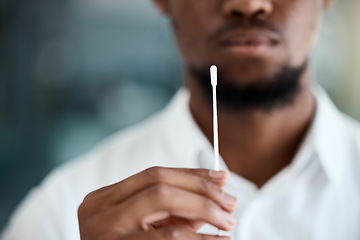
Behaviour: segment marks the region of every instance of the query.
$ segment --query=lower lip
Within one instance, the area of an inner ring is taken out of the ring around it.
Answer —
[[[270,44],[266,43],[246,44],[242,44],[230,43],[232,44],[227,44],[222,46],[222,47],[225,51],[230,53],[233,54],[241,56],[261,56],[266,55],[275,48],[275,45]]]

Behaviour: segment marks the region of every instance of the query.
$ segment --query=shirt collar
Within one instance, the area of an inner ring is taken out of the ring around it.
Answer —
[[[313,89],[317,104],[316,114],[312,124],[291,165],[299,171],[305,167],[310,160],[318,159],[325,173],[331,181],[336,182],[340,179],[344,168],[345,161],[343,160],[346,155],[346,146],[344,134],[344,128],[342,123],[341,114],[336,108],[325,92],[320,86],[316,85]],[[186,88],[181,88],[165,110],[164,127],[167,128],[169,150],[173,152],[181,167],[206,168],[213,168],[213,152],[212,145],[204,135],[196,123],[191,114],[189,107],[189,93]],[[224,170],[228,170],[224,161],[220,158],[220,169]]]
[[[317,107],[316,114],[312,126],[308,132],[309,144],[312,145],[324,171],[332,182],[337,183],[342,176],[346,161],[345,160],[348,151],[346,151],[347,148],[346,137],[344,136],[345,132],[342,113],[337,109],[323,89],[319,85],[315,85],[313,89],[317,102]]]

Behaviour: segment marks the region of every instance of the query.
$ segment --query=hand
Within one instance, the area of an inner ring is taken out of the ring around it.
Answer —
[[[226,193],[222,188],[228,182],[229,176],[225,171],[218,172],[202,169],[175,169],[154,167],[146,170],[115,184],[97,190],[87,195],[78,210],[78,215],[81,239],[86,240],[100,239],[113,240],[139,240],[143,239],[150,240],[171,240],[175,239],[200,240],[230,239],[225,237],[202,235],[196,233],[204,224],[208,223],[222,230],[228,231],[234,228],[237,220],[230,213],[236,210],[237,204],[236,198]]]

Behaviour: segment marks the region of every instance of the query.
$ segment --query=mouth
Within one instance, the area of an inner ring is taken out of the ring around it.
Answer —
[[[236,31],[225,35],[221,38],[219,42],[219,46],[227,52],[241,56],[251,56],[255,57],[258,56],[262,56],[268,54],[276,48],[280,43],[280,38],[278,34],[272,32],[261,30],[249,30],[247,31]]]

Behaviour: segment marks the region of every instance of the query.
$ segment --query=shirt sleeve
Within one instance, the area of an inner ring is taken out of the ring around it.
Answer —
[[[83,197],[76,196],[73,192],[71,184],[71,180],[66,179],[66,175],[58,174],[50,174],[39,187],[37,187],[30,191],[27,196],[12,215],[11,218],[0,239],[3,240],[13,240],[34,239],[41,240],[80,239],[79,234],[77,216],[77,209]]]

